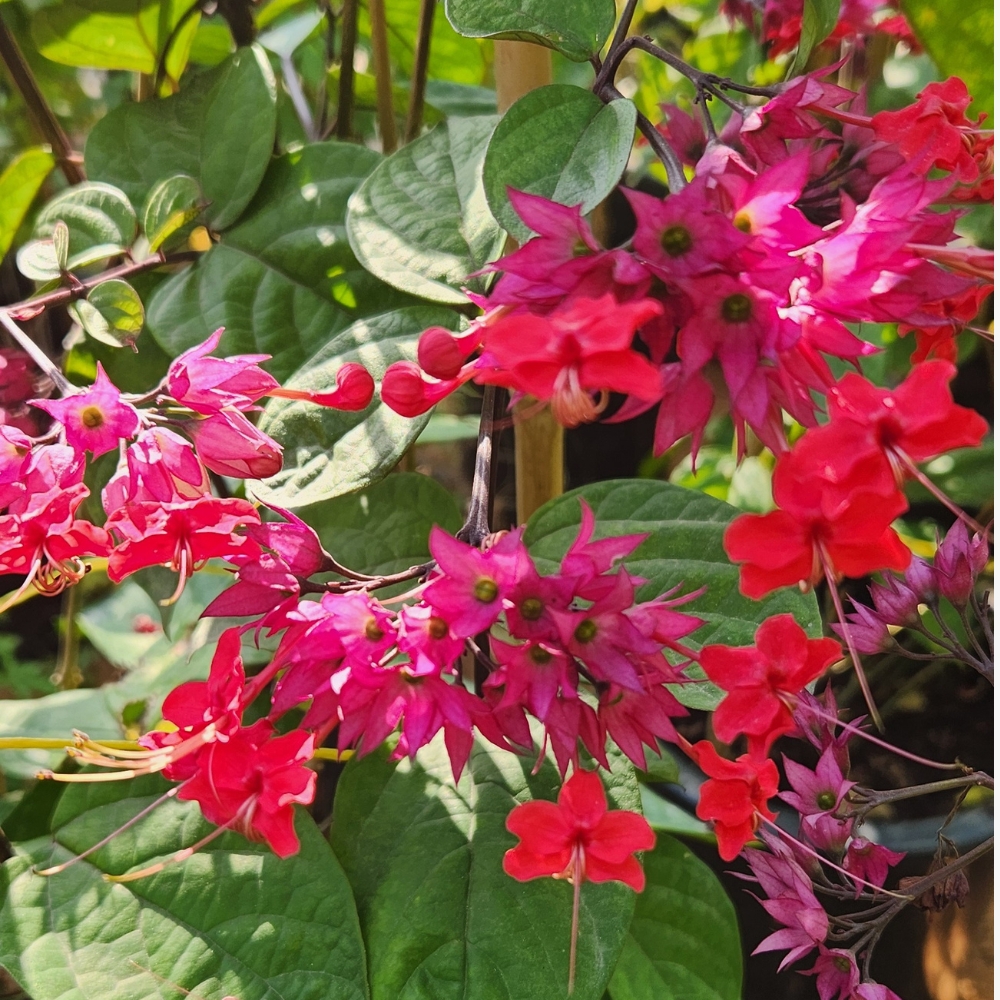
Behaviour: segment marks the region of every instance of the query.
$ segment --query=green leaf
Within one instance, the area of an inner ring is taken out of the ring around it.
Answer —
[[[496,90],[490,88],[442,80],[428,79],[426,86],[426,98],[429,103],[445,115],[457,117],[468,117],[482,115],[495,115],[497,106]]]
[[[520,884],[502,871],[502,855],[517,842],[503,825],[512,807],[530,799],[554,800],[561,784],[552,757],[546,757],[538,774],[533,776],[534,756],[520,757],[477,740],[469,764],[456,787],[441,736],[419,752],[415,763],[388,764],[384,753],[349,762],[337,786],[331,840],[354,890],[368,955],[372,1000],[415,1000],[426,997],[478,1000],[566,996],[572,891],[568,883],[546,878]],[[599,1000],[617,961],[636,897],[622,883],[585,884],[582,892],[577,976],[574,1000]],[[608,782],[612,808],[639,809],[637,787],[631,767],[619,755]]]
[[[148,194],[143,210],[143,230],[149,242],[150,251],[155,252],[176,234],[185,229],[200,213],[202,206],[202,199],[200,187],[195,179],[185,174],[176,174],[157,183]]]
[[[359,145],[328,142],[310,145],[274,160],[255,199],[238,224],[222,234],[221,240],[193,265],[162,284],[148,302],[147,323],[155,338],[172,357],[204,340],[219,326],[226,327],[221,353],[267,353],[274,357],[265,367],[282,382],[310,358],[357,320],[414,301],[387,287],[359,266],[346,238],[345,220],[348,197],[379,160],[379,155]]]
[[[944,76],[958,75],[965,81],[973,98],[973,109],[993,115],[994,87],[994,5],[988,0],[964,0],[959,5],[950,0],[902,0],[901,7],[920,42]]]
[[[653,830],[676,834],[714,844],[716,839],[710,825],[699,820],[680,806],[664,798],[648,787],[642,785],[640,789],[642,801],[643,813]]]
[[[352,248],[362,264],[372,273],[397,289],[434,301],[462,305],[470,301],[459,287],[470,282],[468,276],[499,253],[505,235],[489,213],[482,182],[482,166],[488,142],[498,119],[479,117],[450,120],[410,143],[378,165],[355,192],[348,205],[347,230]]]
[[[430,414],[415,418],[401,417],[376,398],[364,411],[351,413],[320,407],[304,401],[270,400],[259,425],[261,429],[285,447],[283,471],[265,481],[248,484],[248,490],[265,502],[293,508],[330,499],[371,485],[381,479],[395,466],[426,424]],[[417,306],[400,309],[359,321],[328,343],[287,382],[290,388],[324,391],[335,385],[336,373],[345,362],[361,362],[379,382],[386,368],[395,361],[415,359],[418,336],[429,326],[457,327],[458,315],[441,307]]]
[[[753,601],[738,593],[738,568],[729,561],[722,547],[722,533],[739,511],[709,496],[662,482],[646,480],[611,480],[577,489],[545,504],[528,520],[524,540],[541,573],[553,572],[579,530],[581,515],[580,499],[585,499],[595,513],[595,538],[641,533],[650,535],[625,562],[630,571],[648,581],[636,594],[637,601],[649,600],[680,584],[683,594],[706,586],[708,591],[682,609],[707,621],[687,640],[698,646],[716,642],[735,646],[752,644],[755,630],[766,617],[790,611],[810,635],[820,635],[820,617],[814,593],[805,595],[785,587],[762,601]],[[712,710],[721,698],[719,689],[707,682],[677,686],[672,691],[686,706]]]
[[[495,217],[510,234],[523,241],[530,233],[514,212],[507,196],[507,187],[543,196],[566,205],[582,204],[584,213],[593,209],[619,183],[632,147],[636,117],[636,107],[628,100],[617,100],[605,105],[588,90],[568,85],[551,85],[533,90],[511,107],[497,126],[487,152],[483,172],[487,200]]]
[[[133,347],[144,322],[144,309],[138,293],[126,281],[119,279],[110,279],[95,286],[88,294],[86,301],[77,303],[79,317],[81,324],[88,334],[101,342],[114,347]]]
[[[833,30],[839,17],[840,7],[840,0],[804,0],[801,33],[795,58],[789,70],[789,76],[796,76],[805,69],[814,48],[825,40]]]
[[[0,260],[7,253],[38,192],[55,165],[55,158],[47,147],[35,147],[26,150],[14,158],[0,174]]]
[[[161,100],[122,104],[107,114],[90,132],[84,154],[88,176],[118,185],[135,204],[141,204],[158,181],[182,172],[196,178],[209,205],[205,214],[212,229],[222,230],[236,221],[254,196],[268,166],[273,148],[277,117],[275,80],[264,50],[256,45],[241,49],[217,67],[194,78],[180,94]]]
[[[118,188],[106,183],[86,182],[68,189],[49,201],[38,214],[32,235],[39,240],[53,238],[58,222],[63,221],[68,229],[68,252],[70,261],[95,248],[100,248],[107,256],[130,247],[136,235],[137,222],[135,212],[127,196]]]
[[[480,0],[445,0],[445,12],[454,29],[464,36],[522,40],[550,47],[574,61],[583,62],[599,52],[615,25],[616,9],[614,0],[496,0],[488,4]]]
[[[68,268],[69,254],[69,229],[66,223],[61,219],[56,221],[52,234],[53,251],[60,271],[64,271]]]
[[[462,518],[457,503],[446,489],[429,476],[412,473],[397,473],[364,490],[304,508],[297,514],[317,531],[324,546],[342,566],[373,575],[387,575],[427,561],[429,557],[428,540],[431,528],[436,525],[453,534],[462,526]]]
[[[31,29],[33,39],[40,53],[54,62],[74,66],[130,71],[152,75],[168,36],[191,5],[189,0],[64,0],[37,12],[32,20]],[[165,65],[167,75],[174,80],[178,79],[186,64],[192,40],[198,27],[200,12],[188,18],[173,40]]]
[[[290,59],[298,47],[310,37],[323,19],[323,10],[313,9],[286,20],[262,33],[257,40],[263,47],[284,59]]]
[[[490,60],[486,43],[463,37],[454,30],[442,10],[437,10],[433,21],[427,77],[472,85],[481,85],[487,81]],[[386,6],[389,52],[392,63],[407,80],[412,79],[421,0],[392,0]],[[360,38],[370,40],[370,23],[366,2],[359,9],[358,29]]]
[[[168,866],[159,874],[124,885],[105,882],[103,873],[120,873],[166,857],[210,832],[195,803],[170,801],[87,859],[48,879],[31,873],[31,866],[56,864],[89,847],[155,801],[170,786],[154,776],[129,783],[74,785],[65,790],[53,817],[54,837],[26,843],[16,857],[0,867],[0,961],[35,1000],[152,1000],[183,993],[202,998],[229,996],[291,1000],[366,1000],[365,955],[350,887],[339,863],[309,817],[299,810],[296,825],[302,851],[285,860],[233,833],[224,834],[184,862]]]
[[[375,75],[368,73],[355,72],[353,76],[354,86],[354,109],[365,109],[374,112],[377,108],[377,89]],[[409,105],[409,86],[393,85],[391,90],[394,113],[401,118],[405,118]],[[427,99],[424,104],[423,120],[425,124],[435,125],[444,119],[444,114]],[[339,93],[340,68],[335,64],[328,70],[328,93]],[[490,111],[495,109],[495,102]]]
[[[427,424],[416,441],[417,445],[445,444],[456,441],[473,440],[477,439],[480,425],[480,417],[475,415],[461,415],[433,412]]]
[[[742,954],[735,910],[717,876],[680,841],[659,832],[655,849],[644,856],[647,886],[638,899],[629,934],[609,987],[611,1000],[740,1000],[742,983]]]

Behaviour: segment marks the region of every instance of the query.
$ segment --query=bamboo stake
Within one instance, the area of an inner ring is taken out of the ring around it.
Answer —
[[[515,421],[515,465],[517,522],[522,524],[544,503],[563,492],[564,436],[562,427],[557,424],[547,407],[532,416]],[[552,82],[551,56],[549,49],[529,43],[497,40],[494,44],[494,63],[498,110],[501,114],[527,92]],[[507,248],[508,253],[516,246],[511,239]]]
[[[391,70],[388,47],[388,31],[386,17],[385,0],[369,0],[369,14],[371,26],[371,41],[373,53],[374,73],[376,81],[377,114],[383,154],[391,154],[397,148],[397,135],[393,103]]]

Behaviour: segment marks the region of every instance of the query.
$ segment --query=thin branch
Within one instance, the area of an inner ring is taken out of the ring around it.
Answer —
[[[397,148],[397,137],[395,115],[393,104],[391,69],[388,46],[388,31],[385,10],[385,0],[369,0],[369,16],[371,28],[371,39],[376,87],[377,114],[383,154],[390,154]]]
[[[62,395],[72,394],[75,390],[71,383],[67,380],[60,369],[41,349],[11,318],[6,309],[0,309],[0,323],[10,334],[17,343],[32,359],[35,363],[52,381]]]
[[[0,312],[16,319],[23,320],[33,318],[49,308],[64,305],[87,296],[91,289],[108,280],[115,278],[126,280],[130,277],[161,266],[181,263],[197,259],[200,254],[195,251],[185,251],[167,256],[161,250],[144,260],[123,265],[77,283],[70,287],[65,287],[4,307]]]
[[[436,7],[436,0],[421,0],[412,78],[404,137],[405,142],[411,142],[419,135],[423,120],[424,104],[433,25]]]
[[[353,125],[354,79],[354,59],[357,35],[358,0],[344,0],[341,16],[341,38],[340,69],[336,131],[337,139],[348,140],[352,137]]]
[[[470,506],[466,522],[457,534],[458,539],[474,546],[479,546],[491,532],[491,525],[496,471],[494,459],[495,444],[498,426],[506,404],[507,391],[488,384],[484,390]]]
[[[21,95],[38,130],[55,154],[61,170],[70,185],[79,184],[86,179],[80,164],[80,157],[72,149],[67,135],[40,90],[29,67],[14,38],[0,16],[0,57],[6,66],[15,86]]]
[[[638,0],[627,0],[617,25],[611,42],[608,49],[609,57],[619,49],[627,38],[638,4]],[[614,84],[613,77],[606,82]]]

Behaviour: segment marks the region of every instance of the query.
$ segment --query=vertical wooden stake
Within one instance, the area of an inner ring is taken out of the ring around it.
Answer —
[[[383,153],[390,154],[397,148],[397,133],[393,103],[391,70],[388,46],[388,33],[386,15],[385,0],[369,0],[369,15],[371,26],[371,39],[376,87],[377,115]]]
[[[547,408],[526,419],[515,419],[515,444],[516,510],[518,523],[522,524],[544,503],[564,492],[564,429],[552,418],[551,411]],[[496,41],[494,45],[494,67],[497,91],[498,110],[501,114],[528,91],[552,82],[551,54],[547,48],[524,42]],[[510,240],[507,251],[513,250],[515,245]]]

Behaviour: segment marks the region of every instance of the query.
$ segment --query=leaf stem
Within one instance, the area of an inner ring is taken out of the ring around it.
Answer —
[[[62,172],[70,186],[87,180],[79,161],[81,157],[71,149],[69,139],[41,91],[15,39],[0,16],[0,58],[6,66],[15,86],[21,95],[38,130],[55,154]]]
[[[499,421],[502,416],[507,396],[506,390],[488,384],[484,389],[474,474],[469,510],[465,523],[456,536],[459,540],[478,547],[490,533],[492,519],[496,472],[494,460],[495,445]]]
[[[403,142],[410,143],[420,134],[423,119],[425,94],[436,4],[436,0],[421,0],[408,108]]]

